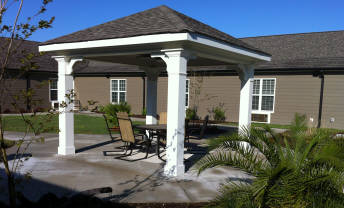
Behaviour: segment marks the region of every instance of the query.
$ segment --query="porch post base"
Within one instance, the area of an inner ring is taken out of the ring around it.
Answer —
[[[181,165],[173,166],[175,165],[169,166],[170,165],[165,165],[164,170],[164,174],[165,176],[174,177],[179,176],[183,176],[185,172],[185,165],[183,164],[179,164]]]
[[[59,146],[58,149],[58,155],[75,155],[75,147],[73,146],[66,147],[62,146]]]

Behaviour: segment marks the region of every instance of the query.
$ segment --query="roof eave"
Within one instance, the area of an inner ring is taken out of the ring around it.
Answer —
[[[44,45],[39,46],[39,52],[56,52],[78,50],[94,48],[118,47],[138,45],[153,44],[161,44],[175,42],[187,42],[199,44],[209,47],[248,57],[256,61],[271,61],[271,56],[263,52],[259,52],[231,44],[209,37],[195,33],[182,32],[184,33],[174,33],[158,34],[137,36],[133,37],[99,40],[65,43],[60,43]]]

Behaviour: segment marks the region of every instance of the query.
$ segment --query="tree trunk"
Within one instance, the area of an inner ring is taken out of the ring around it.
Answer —
[[[12,174],[9,168],[7,157],[7,154],[3,144],[1,144],[2,148],[1,146],[2,157],[5,169],[5,172],[7,176],[8,184],[8,190],[10,206],[12,207],[16,207],[16,193],[14,179]]]
[[[7,156],[7,154],[4,139],[3,127],[2,123],[2,119],[0,116],[0,141],[1,157],[4,164],[5,170],[6,176],[7,174],[8,186],[9,202],[11,207],[14,208],[16,207],[16,195],[15,184],[13,176],[9,167]],[[1,108],[0,111],[1,113]]]

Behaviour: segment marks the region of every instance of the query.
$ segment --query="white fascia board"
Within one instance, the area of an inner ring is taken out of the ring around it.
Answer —
[[[257,59],[265,61],[271,61],[271,57],[267,55],[263,55],[255,52],[248,49],[236,47],[234,47],[228,44],[215,40],[209,38],[201,35],[195,34],[192,35],[188,34],[188,40],[194,42],[196,42],[200,44],[207,45],[212,47],[217,48],[228,51],[234,53],[243,55],[251,57]]]
[[[145,35],[125,38],[121,38],[102,40],[85,41],[81,42],[69,43],[61,43],[39,46],[39,52],[47,52],[68,50],[107,47],[120,46],[131,45],[148,44],[169,42],[178,41],[189,41],[194,42],[212,47],[217,48],[241,55],[248,56],[260,60],[267,61],[271,61],[271,57],[263,55],[247,49],[232,46],[223,42],[212,39],[201,35],[195,34],[191,35],[188,33],[168,33],[170,34],[165,34]]]
[[[39,46],[39,51],[42,52],[61,51],[66,50],[81,49],[94,48],[105,47],[120,46],[131,45],[144,44],[159,43],[177,41],[181,41],[188,40],[188,33],[171,33],[169,34],[165,34],[147,35],[125,38],[121,38],[102,40],[85,41],[81,42],[69,43],[61,43],[46,45]]]

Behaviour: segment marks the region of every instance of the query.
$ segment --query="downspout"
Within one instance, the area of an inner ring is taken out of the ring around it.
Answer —
[[[320,77],[321,82],[320,95],[319,106],[318,117],[318,121],[317,128],[320,128],[321,127],[322,117],[323,100],[324,88],[324,73],[322,70],[318,75],[319,79]]]

